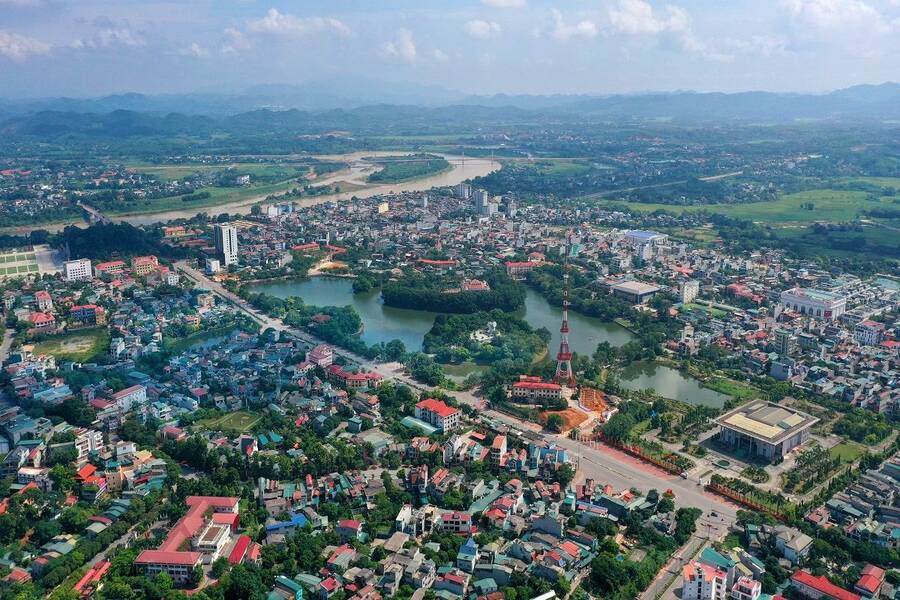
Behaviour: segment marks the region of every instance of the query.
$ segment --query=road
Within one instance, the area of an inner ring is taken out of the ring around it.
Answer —
[[[677,551],[663,567],[645,591],[640,595],[639,600],[655,600],[664,595],[669,600],[676,599],[675,590],[676,579],[680,577],[684,564],[701,551],[707,543],[706,538],[694,536]]]
[[[0,342],[0,364],[4,363],[8,357],[15,335],[15,330],[7,327],[4,331],[2,342]]]
[[[636,488],[645,491],[656,489],[661,493],[671,489],[678,505],[698,507],[703,511],[705,521],[702,525],[712,537],[722,537],[735,519],[738,507],[719,496],[707,492],[698,482],[672,475],[626,454],[599,443],[586,444],[561,435],[543,433],[540,426],[491,409],[484,409],[482,400],[472,391],[442,391],[454,397],[457,401],[474,407],[479,413],[521,431],[532,431],[568,450],[577,466],[577,480],[592,478],[598,483],[608,483],[618,490]],[[285,325],[282,321],[259,312],[247,302],[184,261],[178,261],[175,268],[200,285],[224,299],[265,327],[289,333],[301,340],[313,345],[325,342],[308,333]],[[432,387],[413,380],[406,375],[401,364],[378,362],[337,347],[336,354],[365,369],[379,373],[387,380],[397,381],[420,391],[434,391]],[[709,516],[715,511],[716,517]]]

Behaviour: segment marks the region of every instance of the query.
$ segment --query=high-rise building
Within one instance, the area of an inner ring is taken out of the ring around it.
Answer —
[[[215,244],[217,255],[223,265],[227,267],[238,263],[238,246],[237,231],[235,227],[230,225],[215,225],[214,232]]]
[[[699,287],[700,289],[699,281],[695,280],[688,280],[681,283],[680,288],[680,299],[683,304],[688,304],[694,301],[699,294]]]
[[[792,331],[779,328],[774,331],[773,338],[773,343],[775,350],[780,356],[787,357],[795,352],[797,340]]]
[[[68,281],[89,280],[93,278],[93,273],[91,259],[81,259],[66,261],[64,264],[65,279]]]
[[[456,194],[458,199],[465,200],[469,199],[472,193],[472,189],[470,185],[465,183],[460,183],[456,188]]]
[[[472,195],[475,209],[478,214],[484,214],[490,201],[490,194],[485,190],[479,189],[474,191]]]

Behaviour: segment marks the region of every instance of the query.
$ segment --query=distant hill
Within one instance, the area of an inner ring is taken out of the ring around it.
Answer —
[[[408,103],[374,103],[361,106],[306,109],[276,107],[267,102],[297,94],[296,101],[313,98],[307,89],[290,86],[264,86],[238,96],[212,95],[154,96],[127,94],[91,99],[60,98],[31,101],[0,101],[0,133],[8,137],[24,136],[40,139],[71,137],[116,139],[141,136],[208,136],[215,134],[254,136],[314,135],[339,130],[355,135],[428,133],[478,131],[480,127],[557,122],[636,122],[663,120],[678,123],[787,123],[799,121],[900,121],[900,83],[857,86],[824,94],[780,94],[767,92],[723,93],[672,92],[598,97],[580,96],[502,96],[461,98],[439,105]],[[430,90],[432,100],[443,95],[446,91]],[[324,91],[316,98],[324,103],[329,92]]]

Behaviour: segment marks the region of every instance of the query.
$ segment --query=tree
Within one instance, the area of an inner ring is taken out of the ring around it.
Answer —
[[[565,424],[565,422],[562,416],[558,414],[550,414],[547,418],[545,425],[546,429],[552,432],[561,432]]]

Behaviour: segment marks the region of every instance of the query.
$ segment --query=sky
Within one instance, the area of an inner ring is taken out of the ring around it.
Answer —
[[[821,92],[857,84],[900,80],[900,0],[294,0],[0,0],[0,97],[95,96],[116,93],[236,92],[261,84],[346,84],[363,79],[389,85],[408,82],[473,94],[603,94],[663,90],[734,91],[755,90]]]

